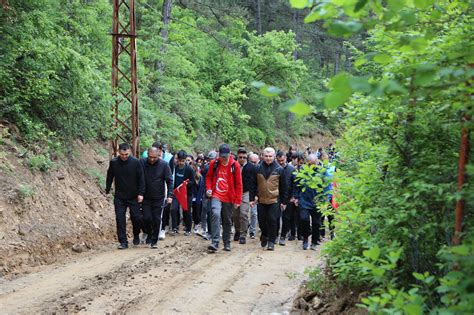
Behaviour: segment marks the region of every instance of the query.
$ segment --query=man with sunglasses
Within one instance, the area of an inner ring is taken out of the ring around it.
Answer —
[[[233,215],[233,219],[235,230],[234,241],[239,241],[239,244],[245,244],[246,242],[247,231],[249,224],[249,211],[256,201],[256,183],[255,166],[251,163],[247,163],[248,156],[245,148],[238,148],[237,155],[238,161],[241,167],[242,181],[243,192],[240,207],[234,208]]]

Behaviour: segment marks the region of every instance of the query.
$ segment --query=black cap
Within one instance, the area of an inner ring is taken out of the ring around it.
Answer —
[[[222,157],[227,157],[230,153],[230,147],[229,145],[224,143],[219,146],[219,156]]]

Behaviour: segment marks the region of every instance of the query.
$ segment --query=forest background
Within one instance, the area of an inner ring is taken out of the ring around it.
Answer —
[[[337,213],[328,208],[326,213],[335,215],[336,238],[323,247],[328,262],[324,269],[310,271],[312,289],[323,294],[331,294],[343,286],[362,292],[359,303],[373,313],[402,314],[472,314],[474,310],[474,186],[469,181],[474,172],[472,161],[466,164],[467,183],[456,189],[461,134],[472,137],[472,84],[474,56],[472,4],[466,0],[338,0],[318,1],[304,0],[278,1],[142,1],[137,5],[140,124],[143,147],[158,138],[176,148],[201,151],[224,141],[234,144],[251,144],[259,147],[277,142],[289,143],[296,138],[327,132],[337,135],[341,159],[337,176],[339,208]],[[64,1],[4,1],[1,15],[0,80],[0,116],[16,124],[45,170],[50,166],[52,155],[67,154],[67,141],[78,138],[85,141],[110,138],[110,97],[111,9],[109,1]],[[453,244],[454,210],[457,201],[464,203],[463,231],[458,237],[460,245]]]

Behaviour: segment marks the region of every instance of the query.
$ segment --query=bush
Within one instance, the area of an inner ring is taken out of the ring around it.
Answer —
[[[51,160],[47,154],[38,154],[40,155],[35,155],[28,158],[27,163],[31,170],[35,170],[45,172],[53,168],[56,165]]]

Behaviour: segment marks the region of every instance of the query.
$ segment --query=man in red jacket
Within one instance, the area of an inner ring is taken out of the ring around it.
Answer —
[[[211,232],[212,230],[211,244],[208,248],[209,252],[214,252],[218,249],[220,238],[220,227],[222,218],[224,250],[231,251],[231,235],[232,217],[233,209],[239,208],[242,198],[242,182],[240,166],[233,158],[230,154],[231,152],[228,144],[222,144],[219,148],[219,157],[211,161],[209,167],[206,177],[206,194],[211,200],[211,207],[212,211],[211,222]]]

